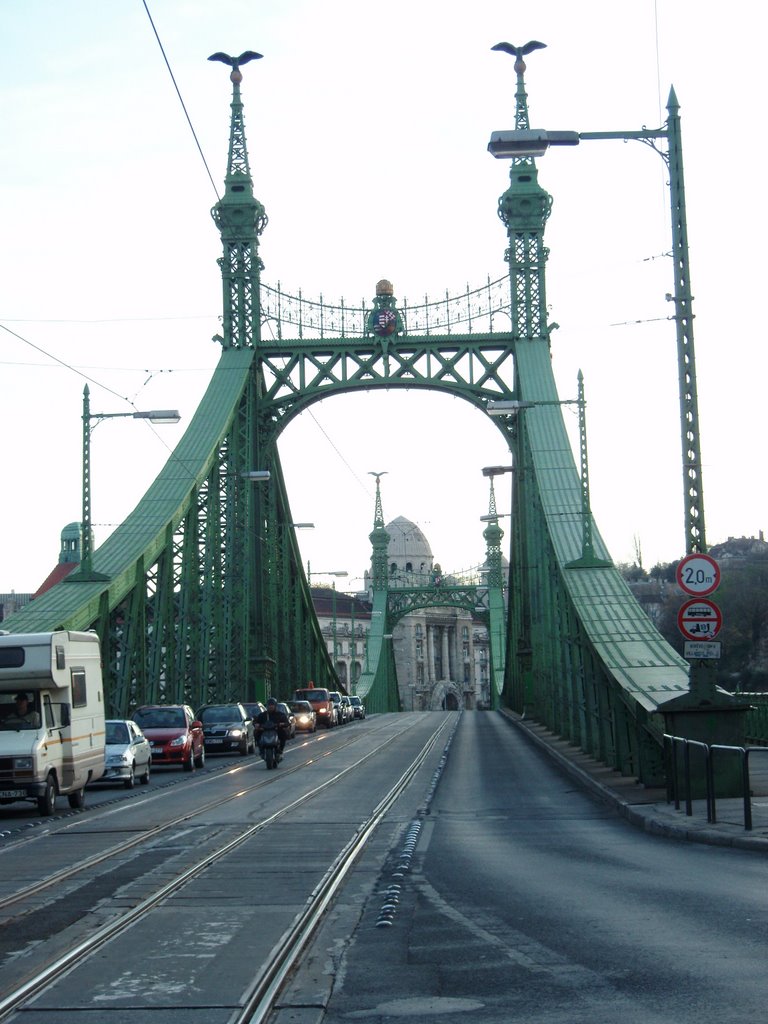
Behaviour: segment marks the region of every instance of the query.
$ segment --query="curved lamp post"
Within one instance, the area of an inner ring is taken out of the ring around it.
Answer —
[[[549,131],[538,129],[519,129],[492,133],[487,149],[495,158],[512,159],[543,156],[550,146],[574,146],[583,141],[600,140],[640,141],[656,151],[666,165],[669,175],[674,283],[673,299],[675,311],[683,465],[686,547],[686,554],[706,552],[704,510],[692,308],[679,103],[672,87],[667,104],[668,119],[662,128],[604,132]],[[666,140],[666,150],[659,147],[658,140]]]
[[[156,410],[115,413],[90,413],[89,389],[86,383],[83,393],[83,405],[82,420],[83,424],[82,463],[82,517],[81,521],[82,541],[80,568],[66,577],[66,582],[84,582],[103,581],[109,579],[107,575],[95,572],[92,565],[91,508],[91,483],[90,444],[92,423],[106,419],[128,417],[136,419],[145,419],[155,424],[177,424],[181,418],[178,410]]]

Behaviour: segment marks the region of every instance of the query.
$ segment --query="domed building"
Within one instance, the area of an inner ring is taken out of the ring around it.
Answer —
[[[388,555],[390,586],[414,586],[427,585],[431,580],[433,569],[433,556],[429,543],[419,527],[401,515],[385,526],[390,538],[387,551]]]
[[[486,626],[465,610],[451,607],[429,607],[411,612],[400,619],[393,629],[392,642],[402,709],[407,710],[424,710],[485,708],[490,706],[489,646]],[[434,558],[429,542],[419,526],[400,515],[385,526],[389,539],[387,548],[389,588],[429,586],[443,579],[442,567]],[[482,582],[484,567],[479,566],[478,575]],[[365,582],[369,585],[370,574],[366,571]]]
[[[431,607],[413,611],[398,621],[393,630],[393,650],[403,710],[475,709],[490,706],[488,646],[487,629],[466,610],[452,607]],[[427,586],[443,580],[442,568],[435,560],[427,538],[416,524],[401,516],[386,525],[390,538],[388,550],[390,588]]]

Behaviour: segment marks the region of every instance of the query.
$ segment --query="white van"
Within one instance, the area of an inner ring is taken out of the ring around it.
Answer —
[[[71,808],[83,807],[85,785],[103,776],[105,765],[105,722],[100,643],[95,632],[56,631],[38,634],[0,634],[0,805],[22,800],[37,802],[40,815],[53,814],[57,795],[66,793]]]

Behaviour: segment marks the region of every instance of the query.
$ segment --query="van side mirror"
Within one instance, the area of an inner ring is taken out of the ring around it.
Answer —
[[[61,718],[62,726],[66,728],[71,725],[71,708],[69,703],[61,703]]]

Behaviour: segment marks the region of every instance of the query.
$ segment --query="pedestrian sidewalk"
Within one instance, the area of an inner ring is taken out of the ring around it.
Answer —
[[[706,800],[692,801],[692,815],[687,815],[683,797],[679,809],[667,801],[666,788],[648,788],[599,762],[537,723],[505,709],[504,713],[515,726],[523,731],[558,762],[564,770],[605,803],[611,804],[627,820],[649,833],[682,840],[768,852],[768,753],[756,761],[756,769],[751,775],[752,795],[751,799],[752,831],[747,831],[744,826],[744,801],[740,798],[718,798],[716,802],[716,823],[707,822]]]

